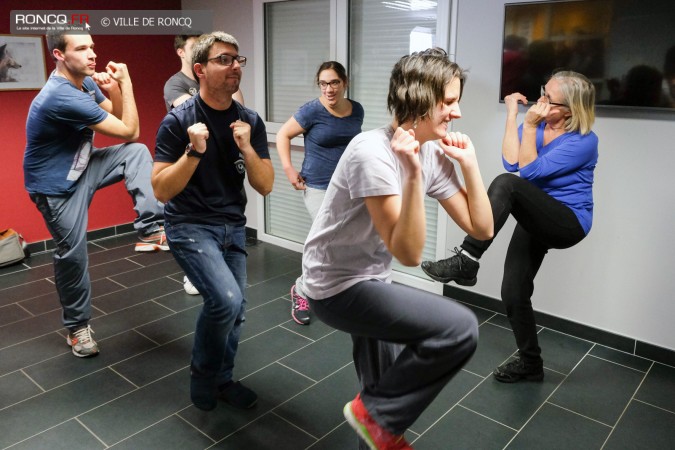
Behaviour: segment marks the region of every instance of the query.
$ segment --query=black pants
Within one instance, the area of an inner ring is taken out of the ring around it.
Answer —
[[[330,326],[352,335],[355,367],[362,387],[361,398],[370,415],[383,427],[395,434],[402,434],[420,415],[474,352],[477,343],[478,329],[476,317],[469,309],[444,297],[407,286],[369,280],[360,282],[335,296],[321,300],[310,300],[311,309],[317,317]]]
[[[531,299],[534,288],[534,279],[548,250],[552,248],[559,249],[568,248],[578,243],[585,237],[585,233],[573,211],[546,193],[530,182],[512,174],[502,174],[493,180],[487,192],[491,203],[495,228],[495,237],[511,214],[516,219],[517,223],[509,245],[504,265],[504,273],[501,290],[501,296],[514,333],[517,345],[521,355],[526,361],[539,360],[541,351],[538,344],[535,320]],[[467,236],[461,247],[476,257],[481,257],[493,241],[479,241]]]

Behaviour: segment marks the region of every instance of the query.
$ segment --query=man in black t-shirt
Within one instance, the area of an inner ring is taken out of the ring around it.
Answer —
[[[246,194],[243,183],[247,173],[252,188],[262,195],[267,195],[272,189],[274,174],[269,154],[264,122],[255,112],[232,100],[233,93],[237,92],[246,58],[238,54],[238,42],[228,33],[214,32],[200,38],[193,48],[193,67],[200,84],[199,94],[169,112],[158,129],[152,181],[155,195],[165,203],[165,229],[168,242],[175,258],[203,297],[204,305],[197,322],[191,365],[191,398],[196,407],[207,411],[216,408],[218,398],[236,407],[249,409],[257,402],[257,394],[231,379],[246,302],[244,296],[246,283],[245,218]]]

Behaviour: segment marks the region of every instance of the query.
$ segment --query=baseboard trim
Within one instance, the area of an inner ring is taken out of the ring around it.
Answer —
[[[134,232],[135,230],[132,221],[132,223],[123,224],[100,229],[87,232],[87,241],[90,241],[107,238]],[[52,238],[48,240],[38,241],[27,244],[31,255],[55,249],[56,246]],[[246,227],[246,234],[247,244],[251,245],[257,242],[257,230],[252,228]]]
[[[627,337],[551,315],[535,311],[535,318],[538,325],[581,338],[637,356],[675,367],[675,350],[668,349]],[[443,292],[444,296],[478,307],[505,315],[502,301],[497,299],[453,286],[444,285]]]

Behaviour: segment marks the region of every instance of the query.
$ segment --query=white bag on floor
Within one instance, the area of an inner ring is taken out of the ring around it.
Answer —
[[[17,263],[21,261],[27,256],[25,250],[25,242],[22,236],[14,230],[12,228],[0,231],[0,267],[2,267]]]

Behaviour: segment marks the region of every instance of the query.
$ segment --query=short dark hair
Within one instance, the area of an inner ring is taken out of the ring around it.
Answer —
[[[54,60],[53,51],[55,49],[62,51],[60,52],[65,52],[67,44],[65,36],[67,34],[65,30],[50,30],[46,35],[46,40],[47,46],[49,53]]]
[[[321,64],[318,69],[316,74],[315,81],[318,85],[320,75],[322,71],[329,70],[334,70],[343,83],[348,84],[348,79],[347,75],[346,70],[342,64],[336,61],[326,61]]]
[[[460,98],[466,77],[464,70],[450,60],[445,50],[437,47],[403,56],[395,65],[391,74],[387,104],[389,112],[393,114],[397,122],[401,124],[410,120],[414,121],[432,113],[437,104],[444,100],[446,86],[455,79],[460,79]]]
[[[201,36],[198,34],[194,35],[179,35],[175,36],[174,42],[174,46],[175,50],[181,49],[184,48],[187,42],[190,38],[198,38]]]
[[[219,42],[233,46],[238,53],[239,49],[239,45],[237,40],[231,35],[220,31],[216,31],[208,34],[201,35],[199,39],[195,44],[193,48],[192,61],[191,63],[193,68],[192,70],[195,80],[200,80],[194,70],[194,65],[198,63],[204,65],[208,62],[208,57],[211,47],[217,42]]]

